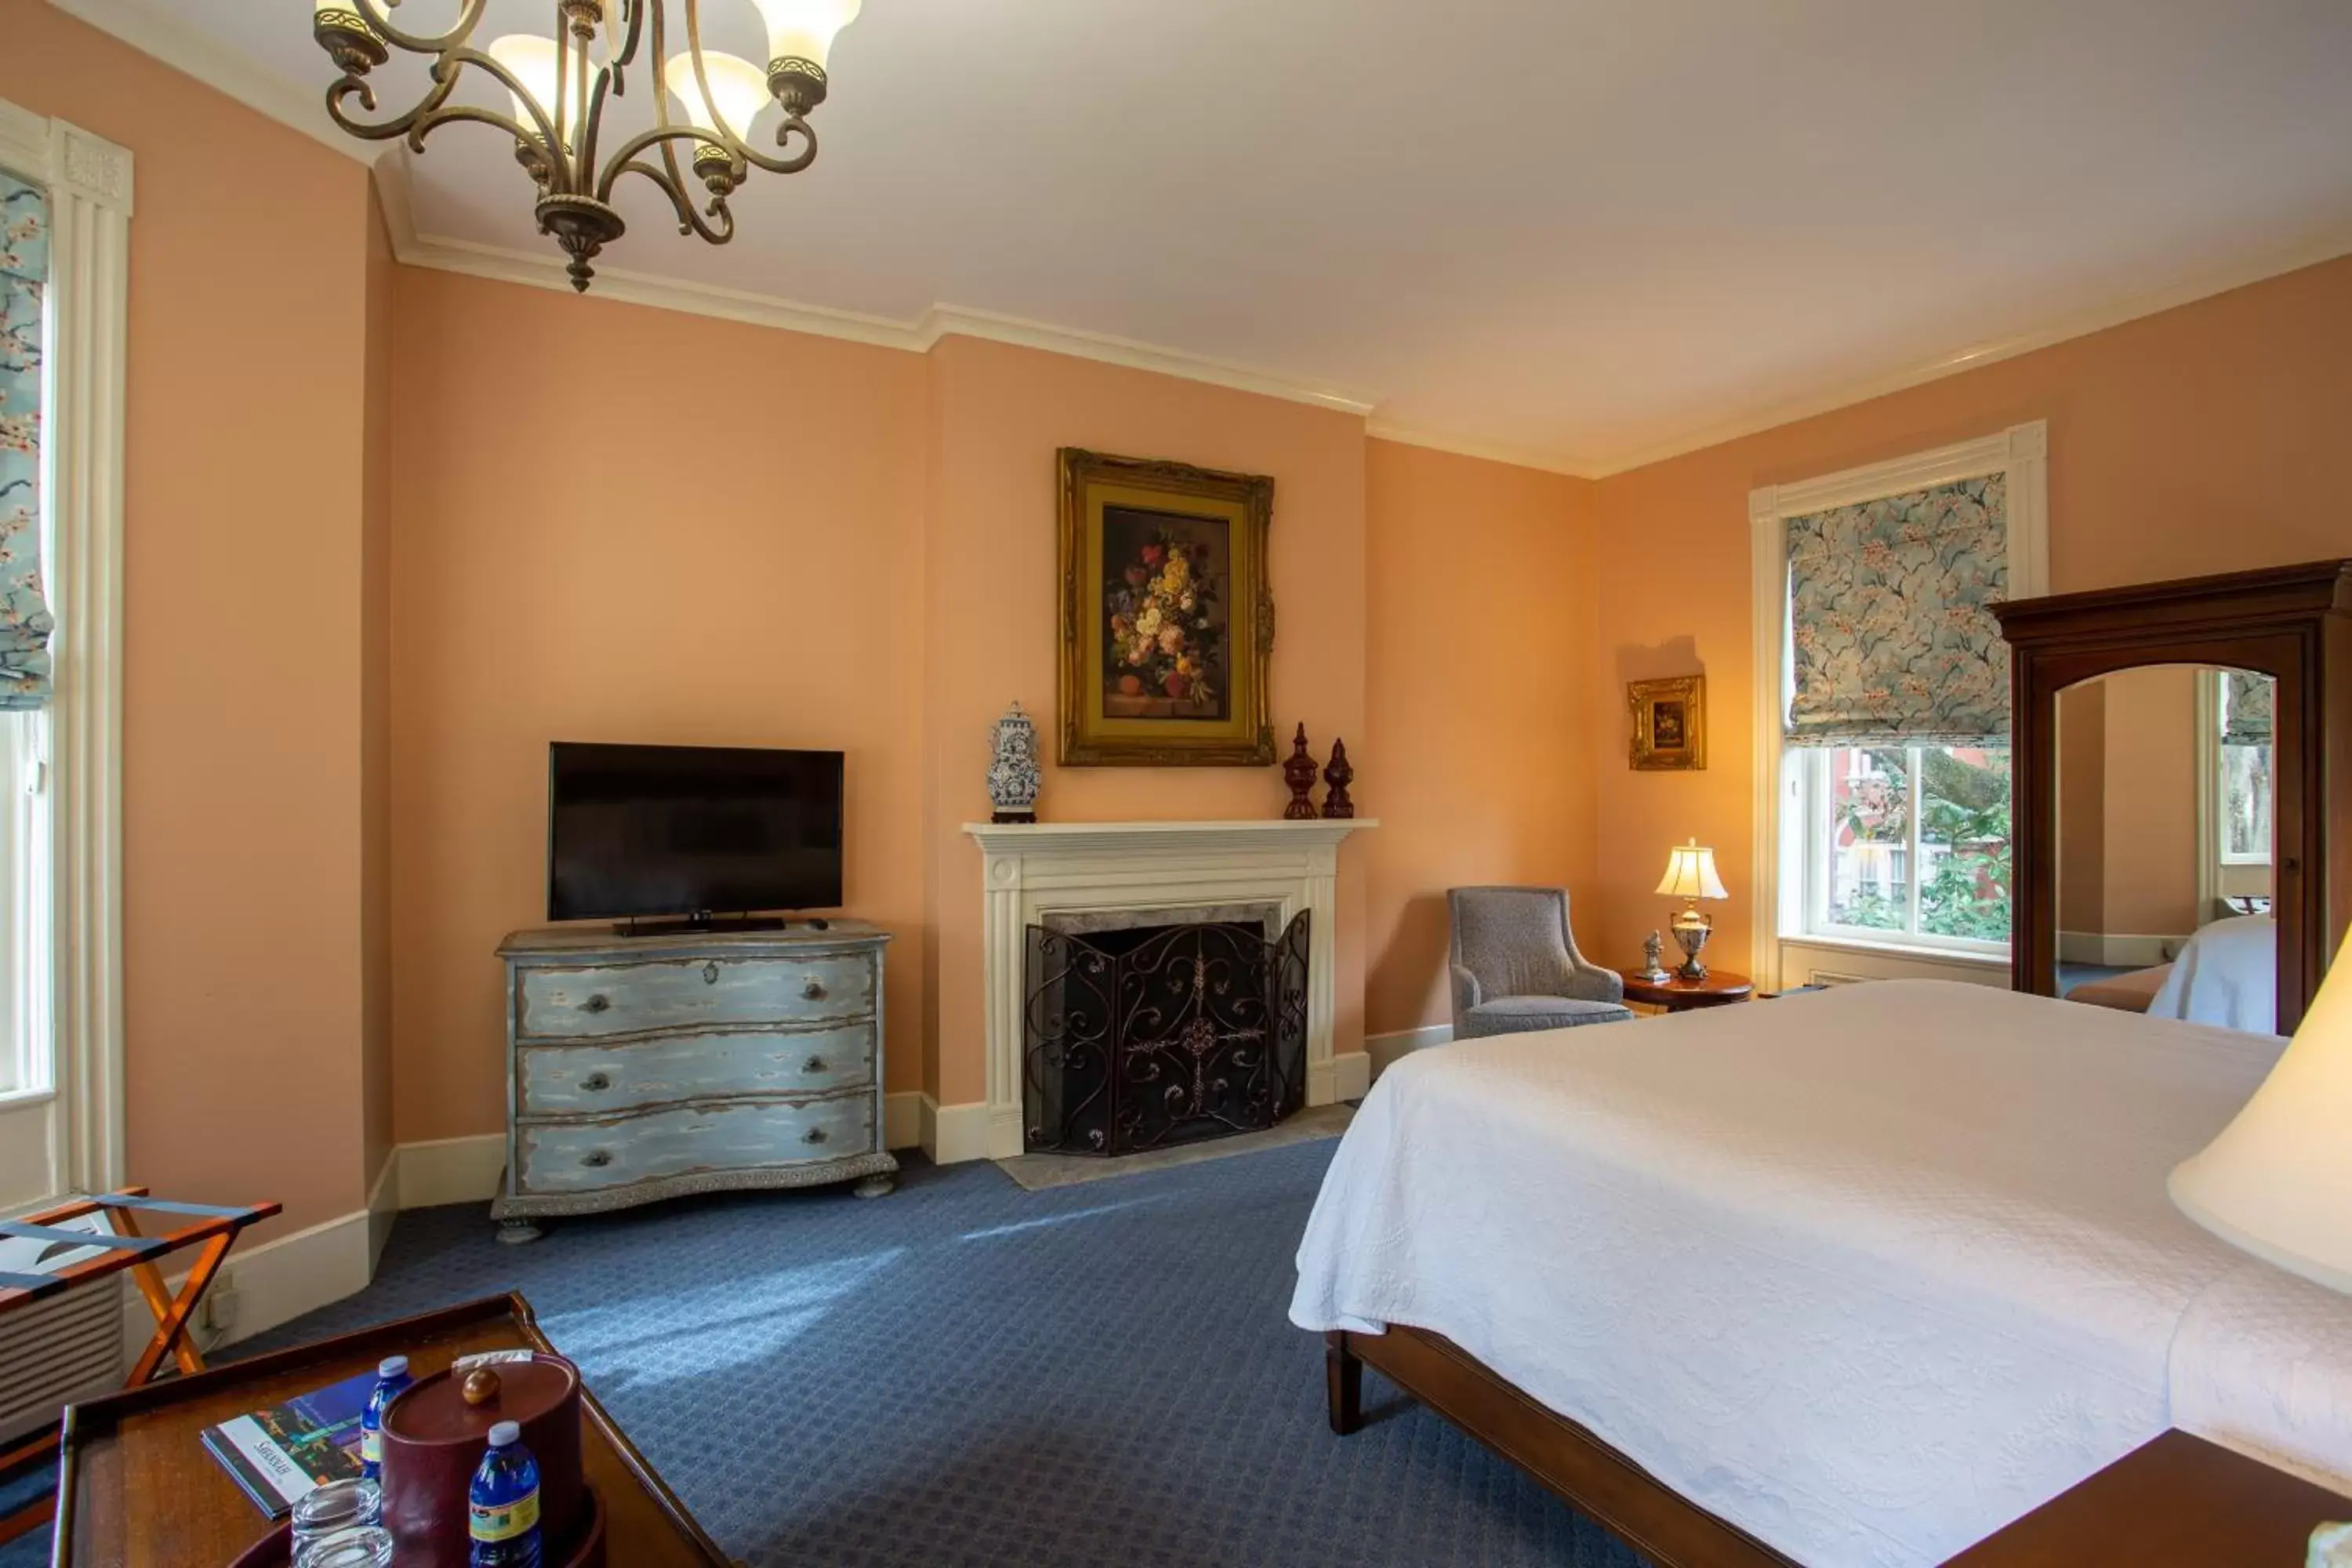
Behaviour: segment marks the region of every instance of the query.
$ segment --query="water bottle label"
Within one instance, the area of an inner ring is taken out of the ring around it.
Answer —
[[[362,1460],[364,1465],[372,1467],[380,1465],[382,1457],[382,1437],[380,1428],[363,1424],[362,1428],[360,1448]]]
[[[511,1501],[497,1504],[469,1503],[469,1536],[475,1542],[502,1542],[513,1540],[536,1528],[540,1521],[541,1510],[539,1490],[534,1489]]]

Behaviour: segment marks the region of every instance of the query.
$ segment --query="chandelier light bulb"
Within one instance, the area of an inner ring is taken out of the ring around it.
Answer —
[[[691,52],[681,52],[666,62],[666,83],[690,122],[703,127],[720,126],[740,140],[748,140],[754,120],[772,101],[764,72],[741,58],[707,49],[702,57],[713,102],[705,103]]]
[[[535,133],[538,121],[532,114],[533,100],[550,121],[554,121],[562,62],[558,47],[553,40],[532,35],[503,35],[489,44],[487,52],[513,75],[529,95],[510,90],[516,118]],[[573,143],[573,132],[583,118],[583,107],[575,92],[564,107],[563,121],[557,130],[567,148]]]
[[[862,0],[753,0],[769,28],[771,62],[785,59],[803,59],[824,70],[835,36],[858,16]]]

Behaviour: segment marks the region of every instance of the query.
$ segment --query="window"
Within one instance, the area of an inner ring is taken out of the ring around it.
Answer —
[[[47,711],[0,711],[0,1097],[44,1094],[54,1089],[57,1078],[49,993],[51,909],[50,849],[52,836],[46,780]]]
[[[2272,851],[2272,746],[2270,738],[2272,683],[2266,679],[2219,669],[2210,676],[2217,687],[2216,707],[2221,722],[2221,742],[2216,751],[2220,773],[2217,788],[2219,841],[2215,847],[2221,866],[2268,865]]]
[[[1808,934],[1896,942],[1990,953],[2006,952],[2011,922],[2010,756],[2006,748],[1886,745],[1793,750],[1788,759],[1800,772],[1804,800],[1801,837],[1804,930]]]

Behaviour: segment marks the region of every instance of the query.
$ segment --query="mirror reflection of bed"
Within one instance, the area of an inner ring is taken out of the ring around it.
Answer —
[[[2118,670],[2065,688],[2057,703],[2057,990],[2079,1003],[2263,1033],[2275,1031],[2275,929],[2272,921],[2274,679],[2260,671],[2168,663]]]

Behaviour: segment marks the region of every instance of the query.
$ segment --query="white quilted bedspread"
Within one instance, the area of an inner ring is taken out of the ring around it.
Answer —
[[[2179,1215],[2164,1191],[2168,1170],[2221,1130],[2281,1050],[2281,1040],[1948,983],[1884,982],[1641,1023],[1484,1039],[1414,1053],[1384,1074],[1343,1138],[1306,1230],[1291,1319],[1307,1330],[1408,1323],[1441,1332],[1549,1407],[1580,1421],[1685,1496],[1811,1565],[1936,1563],[2175,1424],[2352,1490],[2352,1302],[2238,1253]]]

